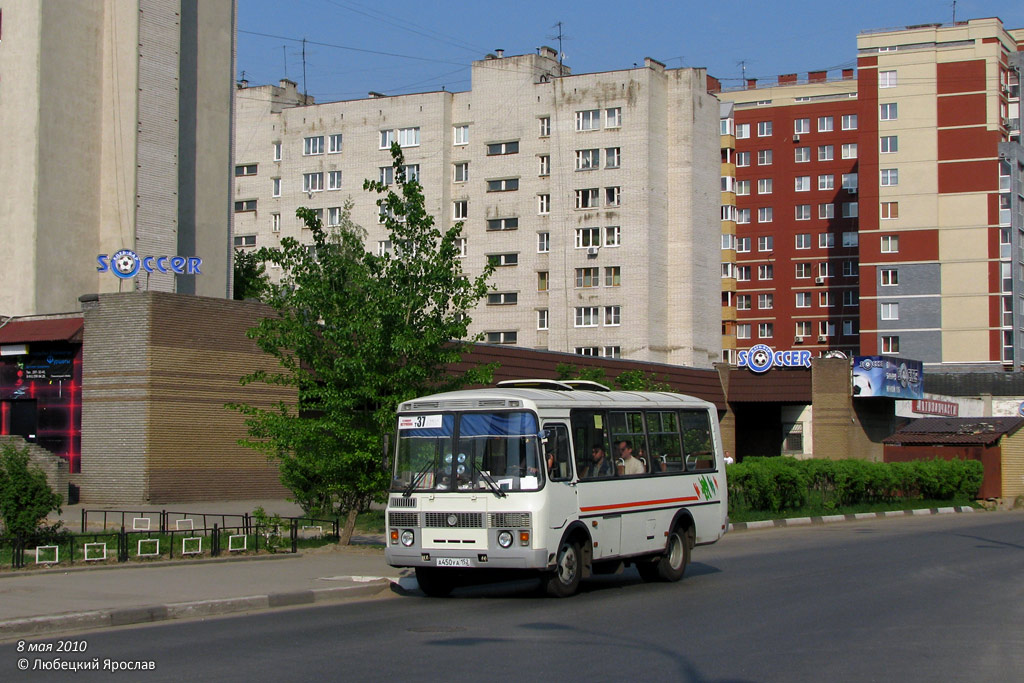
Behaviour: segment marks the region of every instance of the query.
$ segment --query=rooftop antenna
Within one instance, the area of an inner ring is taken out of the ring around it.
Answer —
[[[745,85],[746,82],[746,60],[741,60],[737,63],[741,68],[741,77]]]
[[[952,5],[952,23],[956,25],[956,0],[953,0]]]
[[[562,30],[563,22],[559,21],[551,28],[558,28],[558,33],[554,36],[548,36],[552,39],[557,39],[558,45],[560,73],[562,69],[564,56],[563,47],[563,39],[568,39],[568,36],[564,35]]]
[[[302,42],[303,86],[303,104],[308,104],[308,92],[306,84],[306,53],[305,49],[306,43],[306,39],[303,37]]]
[[[287,46],[282,44],[283,63],[284,67],[284,76],[287,80],[288,77],[287,64],[287,52],[286,54]]]

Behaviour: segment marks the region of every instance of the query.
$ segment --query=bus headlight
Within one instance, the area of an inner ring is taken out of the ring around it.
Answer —
[[[401,538],[402,544],[407,547],[412,546],[414,542],[414,534],[412,530],[406,530],[402,531]]]
[[[513,541],[513,536],[511,532],[507,530],[502,530],[504,531],[500,531],[497,537],[498,544],[503,548],[508,548],[512,545]]]

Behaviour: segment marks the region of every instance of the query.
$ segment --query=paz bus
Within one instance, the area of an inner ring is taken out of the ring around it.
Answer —
[[[404,402],[399,406],[393,468],[387,513],[386,559],[392,567],[414,567],[421,590],[429,596],[442,596],[484,570],[525,570],[540,575],[547,594],[562,598],[576,593],[581,579],[634,566],[645,581],[677,581],[683,576],[694,546],[717,542],[727,530],[727,487],[716,408],[707,401],[675,393],[611,391],[596,382],[511,379],[492,388],[441,393]]]

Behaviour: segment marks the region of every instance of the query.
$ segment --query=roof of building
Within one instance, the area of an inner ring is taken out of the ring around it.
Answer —
[[[30,320],[13,320],[0,327],[0,343],[23,343],[45,341],[64,341],[81,342],[84,321],[82,317],[69,317],[67,318],[57,318]]]
[[[729,373],[728,399],[729,403],[747,402],[772,403],[811,403],[812,392],[811,381],[811,372],[802,368],[776,368],[767,373],[759,374],[752,372],[735,371]]]
[[[1018,417],[947,418],[943,417],[933,417],[914,420],[883,440],[884,445],[930,444],[991,445],[999,441],[1002,436],[1012,434],[1024,426],[1024,418]]]
[[[975,372],[941,373],[926,371],[924,375],[924,392],[949,396],[980,396],[984,394],[990,394],[994,396],[1024,396],[1024,372]]]

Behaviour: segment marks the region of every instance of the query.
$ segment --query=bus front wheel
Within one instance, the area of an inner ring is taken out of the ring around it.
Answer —
[[[416,569],[417,583],[424,594],[430,597],[444,597],[451,593],[455,584],[454,577],[451,571],[441,570],[434,568],[420,567]]]
[[[545,589],[547,594],[553,597],[569,597],[577,592],[581,578],[582,568],[582,552],[579,542],[567,538],[560,546],[556,558],[556,569],[545,577]]]

